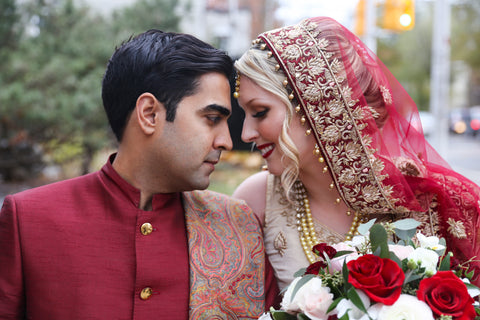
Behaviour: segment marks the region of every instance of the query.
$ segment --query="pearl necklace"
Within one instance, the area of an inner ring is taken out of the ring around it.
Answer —
[[[317,257],[312,251],[313,246],[319,243],[314,225],[314,223],[311,212],[308,196],[302,182],[297,180],[294,185],[295,191],[295,199],[297,203],[296,210],[296,222],[302,248],[310,264],[314,263],[317,259]],[[345,240],[351,240],[353,236],[358,234],[357,228],[363,220],[360,214],[355,212],[352,224],[347,235],[345,236]],[[347,211],[347,215],[351,215],[351,211]]]

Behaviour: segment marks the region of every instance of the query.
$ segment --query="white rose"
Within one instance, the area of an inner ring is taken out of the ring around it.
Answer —
[[[345,245],[346,244],[359,249],[363,249],[363,248],[368,241],[370,239],[366,238],[370,235],[369,234],[368,232],[367,235],[363,236],[364,235],[358,235],[353,237],[352,240],[348,241],[345,241]]]
[[[320,278],[315,277],[310,280],[303,286],[299,290],[294,300],[298,297],[298,304],[303,312],[312,320],[327,320],[329,315],[327,313],[328,308],[333,302],[333,294],[330,293],[330,288],[324,286]]]
[[[291,282],[286,291],[283,297],[281,304],[281,309],[289,313],[297,313],[301,311],[298,305],[292,301],[292,294],[295,287],[298,282],[301,278],[302,277],[297,277]],[[298,291],[297,293],[296,297],[297,295],[298,297]]]
[[[417,248],[409,255],[408,259],[410,260],[411,259],[420,265],[420,266],[426,268],[425,273],[428,273],[432,275],[436,273],[436,269],[439,258],[438,254],[434,251],[429,249],[421,248]]]
[[[378,313],[378,319],[387,320],[434,320],[434,318],[431,310],[425,302],[419,300],[414,296],[402,294],[393,305],[389,306],[385,305],[382,306]]]
[[[337,317],[340,318],[346,314],[344,313],[348,313],[349,320],[360,320],[369,319],[367,315],[362,311],[355,306],[349,299],[343,299],[337,304],[336,309],[337,313]],[[360,290],[356,290],[357,293],[366,309],[368,309],[370,305],[370,300],[368,296],[364,292]]]
[[[441,250],[445,249],[445,246],[441,245],[439,242],[439,238],[434,236],[431,236],[427,237],[421,233],[419,231],[416,235],[417,238],[421,247],[423,248],[435,250]]]

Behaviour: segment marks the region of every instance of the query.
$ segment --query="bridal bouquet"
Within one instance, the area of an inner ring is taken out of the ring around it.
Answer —
[[[476,319],[480,309],[473,298],[480,294],[480,290],[469,281],[473,275],[466,266],[461,265],[452,270],[450,260],[452,254],[446,253],[445,241],[436,237],[427,237],[416,231],[419,223],[410,218],[387,224],[375,224],[373,220],[359,227],[359,235],[348,241],[334,245],[318,244],[313,249],[314,253],[320,257],[318,261],[296,273],[296,277],[286,290],[281,305],[281,310],[271,310],[260,317],[261,320],[271,319],[280,320],[298,319],[323,320],[407,320],[411,319],[426,320],[459,320]]]

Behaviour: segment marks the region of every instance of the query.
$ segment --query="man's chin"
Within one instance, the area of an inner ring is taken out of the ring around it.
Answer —
[[[204,190],[208,188],[210,184],[210,180],[208,176],[206,179],[202,179],[202,181],[196,181],[192,187],[193,188],[189,191],[194,190]]]

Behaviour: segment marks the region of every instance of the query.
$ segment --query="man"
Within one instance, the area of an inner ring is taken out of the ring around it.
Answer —
[[[7,319],[171,319],[234,319],[255,318],[272,303],[277,293],[274,278],[265,262],[262,236],[258,224],[251,211],[245,204],[210,191],[191,191],[207,188],[211,175],[222,151],[233,147],[226,122],[231,112],[229,80],[233,73],[232,61],[226,54],[189,35],[150,30],[121,45],[111,57],[103,80],[102,91],[103,104],[112,129],[119,142],[118,152],[111,157],[100,171],[88,175],[26,191],[6,198],[0,216],[0,319]]]

